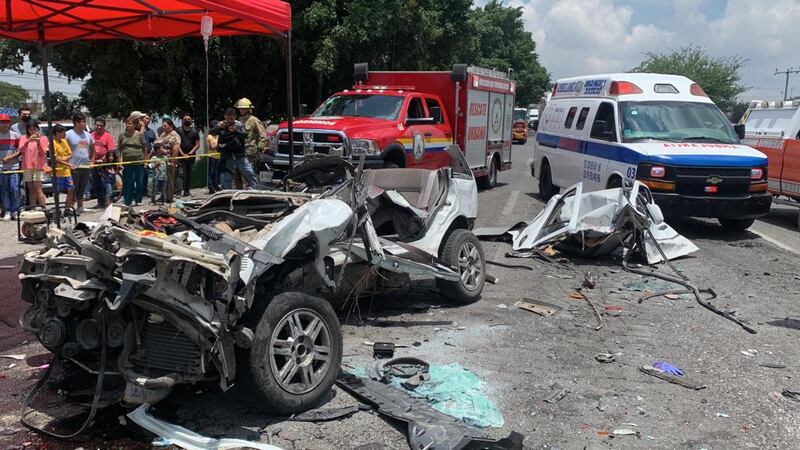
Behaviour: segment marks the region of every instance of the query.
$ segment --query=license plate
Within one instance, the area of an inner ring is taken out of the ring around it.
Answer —
[[[271,171],[262,171],[259,173],[260,181],[260,182],[264,183],[268,183],[272,182],[273,178],[273,172]]]

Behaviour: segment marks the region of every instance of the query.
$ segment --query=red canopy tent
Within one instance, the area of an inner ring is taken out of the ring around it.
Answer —
[[[286,56],[287,114],[292,119],[291,10],[289,3],[278,0],[226,0],[222,2],[202,0],[4,0],[0,5],[0,36],[7,38],[39,44],[42,50],[42,61],[45,97],[49,99],[49,86],[47,62],[47,45],[73,41],[115,39],[148,40],[168,40],[201,35],[201,21],[203,16],[211,16],[214,24],[214,35],[264,34],[286,40]],[[57,190],[55,191],[56,222],[60,223]],[[291,119],[289,125],[290,141],[293,136]],[[51,156],[53,166],[54,162],[51,138]],[[53,124],[48,120],[51,131]]]

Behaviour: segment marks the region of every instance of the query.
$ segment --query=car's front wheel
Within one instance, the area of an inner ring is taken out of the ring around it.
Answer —
[[[246,381],[250,385],[254,399],[267,411],[286,414],[307,410],[317,405],[333,387],[340,365],[342,354],[342,338],[340,325],[333,309],[327,301],[298,292],[286,292],[274,297],[262,315],[256,328],[250,355]]]
[[[458,229],[451,233],[440,250],[439,254],[441,259],[452,267],[457,267],[461,278],[457,281],[452,281],[437,279],[437,286],[444,295],[455,302],[463,304],[473,303],[479,300],[485,283],[486,266],[483,250],[479,240],[467,229]]]

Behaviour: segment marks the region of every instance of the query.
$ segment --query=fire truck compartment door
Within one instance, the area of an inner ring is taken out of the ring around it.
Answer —
[[[486,162],[487,148],[487,132],[489,120],[489,92],[470,89],[468,92],[466,110],[467,114],[465,144],[465,153],[467,161],[472,168],[485,166]]]

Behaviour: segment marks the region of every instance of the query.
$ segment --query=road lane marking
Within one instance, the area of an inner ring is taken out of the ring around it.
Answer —
[[[760,236],[763,239],[779,248],[795,254],[800,256],[800,251],[793,247],[786,245],[779,240],[774,238],[770,236],[764,232],[753,229],[748,230]]]
[[[507,201],[506,205],[502,211],[502,216],[508,216],[512,213],[517,201],[519,194],[519,190],[514,190],[511,194]]]

